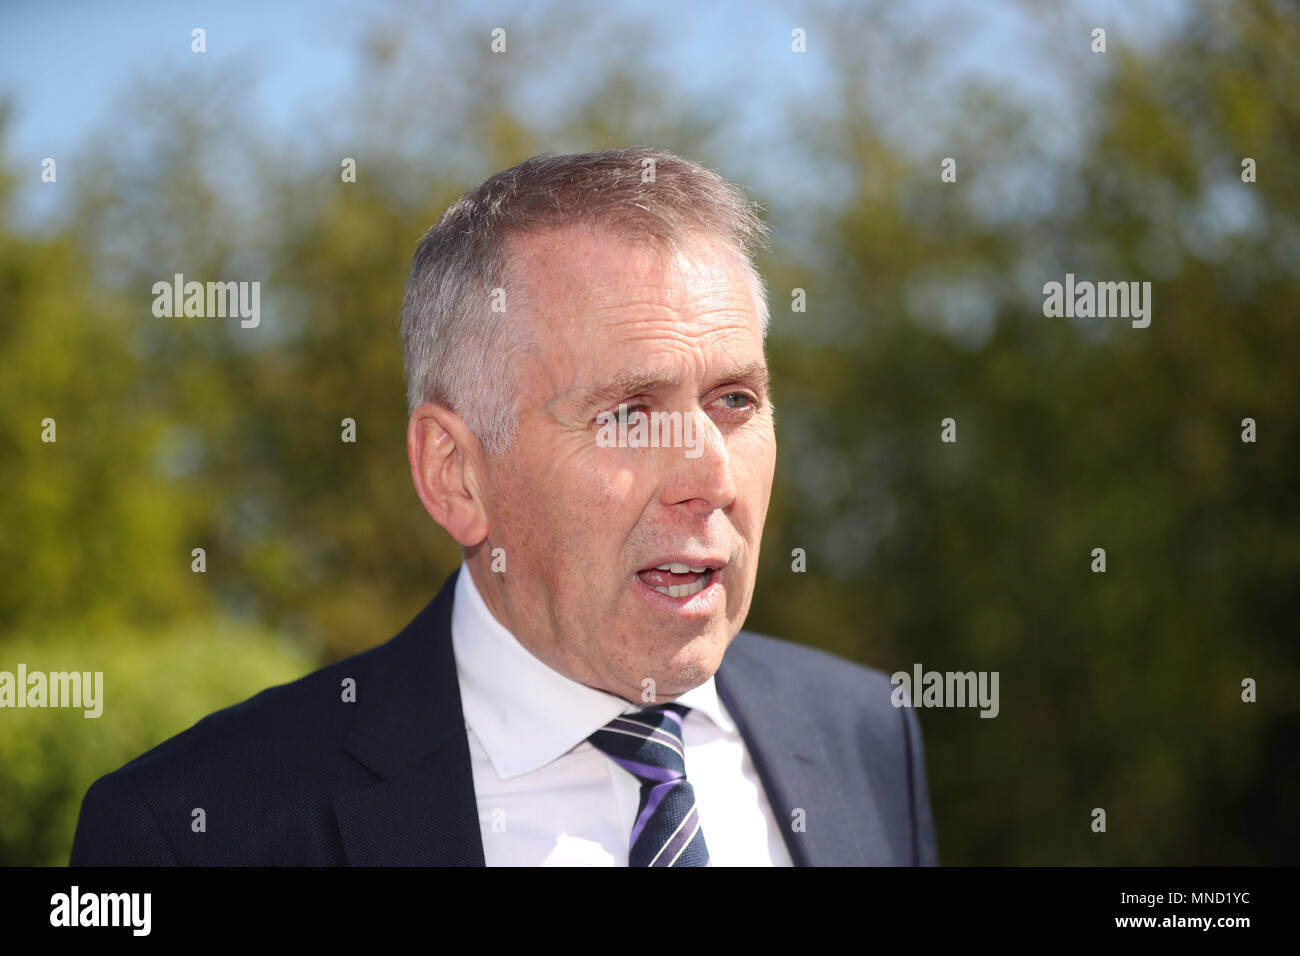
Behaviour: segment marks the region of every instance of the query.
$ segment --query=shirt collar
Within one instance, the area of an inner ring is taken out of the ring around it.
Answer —
[[[498,776],[503,780],[536,770],[565,754],[614,717],[649,705],[632,704],[620,697],[581,684],[556,671],[529,652],[492,614],[477,588],[467,564],[462,564],[455,587],[451,627],[465,720],[485,750]],[[725,733],[734,734],[737,729],[718,698],[713,676],[677,698],[677,702],[701,712]]]

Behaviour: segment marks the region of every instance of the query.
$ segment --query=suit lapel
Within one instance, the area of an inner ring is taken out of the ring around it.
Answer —
[[[728,648],[715,679],[720,696],[737,725],[760,778],[779,827],[796,866],[894,864],[882,830],[882,822],[870,791],[850,797],[844,793],[840,774],[826,748],[822,730],[806,710],[811,701],[791,699],[789,684],[780,680],[773,663],[758,653],[760,647],[742,631]],[[796,810],[802,810],[803,830],[795,829]]]
[[[371,651],[367,671],[358,677],[357,715],[344,743],[346,752],[380,778],[374,785],[336,797],[334,809],[348,864],[362,866],[397,865],[484,866],[485,861],[450,627],[456,572],[449,577],[433,600],[397,637]],[[850,799],[823,741],[822,731],[800,701],[790,699],[788,687],[743,630],[731,644],[716,675],[717,691],[740,730],[794,863],[803,866],[892,863],[880,818],[869,790]],[[804,830],[793,827],[795,809],[803,810]]]
[[[344,744],[346,752],[381,779],[375,785],[338,796],[333,805],[349,865],[485,865],[468,745],[450,632],[451,610],[457,573],[451,575],[431,603],[395,638],[372,651],[366,672],[358,676],[357,713]]]

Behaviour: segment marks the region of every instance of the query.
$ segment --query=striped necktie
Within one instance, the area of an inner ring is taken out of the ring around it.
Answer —
[[[629,866],[711,866],[700,823],[693,790],[685,775],[682,723],[689,707],[668,703],[617,717],[589,737],[590,742],[639,780],[641,785],[639,807],[630,840]]]

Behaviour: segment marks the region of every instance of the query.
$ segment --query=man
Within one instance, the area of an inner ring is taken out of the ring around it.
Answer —
[[[497,175],[453,204],[424,238],[415,256],[402,314],[410,408],[407,443],[414,486],[426,510],[461,546],[465,562],[406,629],[386,644],[219,712],[95,783],[85,797],[72,856],[73,864],[833,865],[935,863],[936,856],[919,727],[912,709],[892,706],[888,677],[817,651],[741,630],[751,601],[775,463],[774,415],[763,348],[768,318],[765,291],[750,259],[765,230],[741,192],[704,168],[659,150],[634,149],[533,159]]]

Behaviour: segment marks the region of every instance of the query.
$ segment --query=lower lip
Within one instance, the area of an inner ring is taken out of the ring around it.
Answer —
[[[719,569],[710,573],[708,583],[700,592],[686,597],[672,597],[649,586],[636,573],[632,575],[634,589],[649,603],[656,608],[683,617],[707,617],[714,613],[720,603],[723,591]]]

